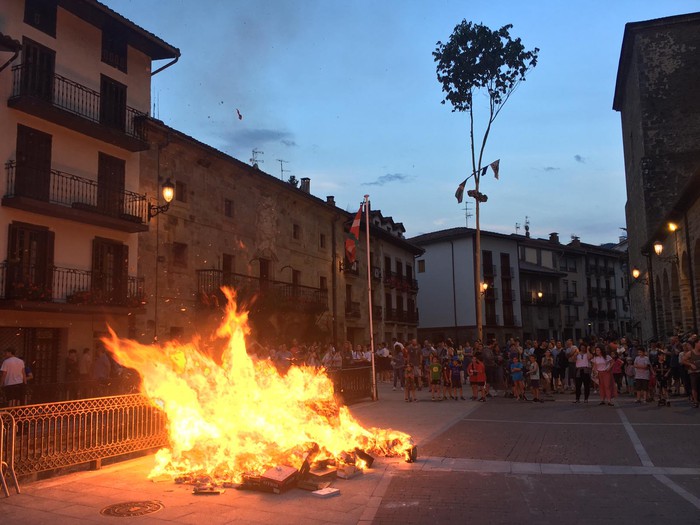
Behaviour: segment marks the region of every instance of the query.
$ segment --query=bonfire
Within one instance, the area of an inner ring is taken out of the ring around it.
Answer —
[[[356,450],[387,456],[409,455],[413,444],[409,435],[398,431],[363,427],[336,399],[332,382],[323,369],[294,365],[282,376],[270,361],[251,358],[246,351],[245,338],[249,332],[247,311],[238,311],[233,290],[223,289],[227,299],[226,314],[215,335],[216,340],[224,346],[220,359],[214,359],[202,339],[196,338],[187,344],[172,342],[156,345],[142,345],[132,340],[120,339],[112,330],[104,342],[120,364],[137,370],[141,376],[141,391],[168,416],[169,445],[158,452],[150,477],[196,478],[206,477],[216,483],[241,483],[246,476],[262,474],[273,466],[286,465],[299,470],[308,458],[317,464],[347,462],[351,456],[360,468],[364,464]]]

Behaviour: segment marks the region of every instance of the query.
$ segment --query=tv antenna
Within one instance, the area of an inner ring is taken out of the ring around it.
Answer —
[[[517,236],[521,227],[520,223],[516,222],[515,225],[515,232]]]
[[[285,172],[289,172],[289,170],[285,170],[284,168],[284,164],[288,163],[288,161],[281,159],[276,159],[280,164],[280,176],[281,180],[284,180],[284,176]]]
[[[474,216],[473,215],[470,211],[470,203],[469,201],[465,201],[465,206],[464,208],[465,212],[466,226],[468,229],[469,225],[469,218]]]
[[[264,160],[260,160],[257,156],[264,154],[264,152],[255,148],[252,151],[252,157],[248,160],[250,161],[252,166],[257,168],[260,163],[264,163]]]

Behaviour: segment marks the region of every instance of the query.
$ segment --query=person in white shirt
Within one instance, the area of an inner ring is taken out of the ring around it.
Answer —
[[[19,406],[24,398],[26,379],[25,364],[23,360],[15,356],[15,351],[12,347],[5,350],[5,358],[0,367],[0,384],[2,385],[9,407]]]
[[[570,347],[573,349],[570,355],[574,357],[575,377],[575,391],[576,399],[573,403],[580,403],[581,389],[583,385],[584,403],[587,403],[590,394],[591,372],[591,362],[592,356],[589,351],[587,345],[581,344],[580,349],[574,346]]]

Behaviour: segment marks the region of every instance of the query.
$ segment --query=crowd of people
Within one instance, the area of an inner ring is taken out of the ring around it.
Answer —
[[[496,341],[455,344],[449,339],[434,345],[426,339],[421,346],[415,339],[408,342],[393,340],[391,344],[381,343],[375,355],[379,381],[392,382],[394,390],[402,388],[406,402],[417,401],[416,391],[429,391],[431,401],[466,400],[463,389],[468,385],[471,392],[470,400],[482,402],[502,391],[505,396],[521,401],[543,402],[545,396],[567,392],[575,393],[574,403],[588,403],[592,390],[599,394],[599,404],[614,406],[613,400],[624,393],[634,397],[637,403],[657,402],[661,406],[670,406],[672,396],[687,396],[693,407],[698,407],[698,391],[700,384],[700,341],[694,333],[681,342],[680,337],[672,336],[667,344],[656,342],[646,346],[626,339],[600,339],[593,337],[580,341],[528,340],[523,343],[517,338],[512,338],[502,347]]]
[[[599,404],[614,406],[613,399],[624,394],[634,396],[637,403],[657,402],[670,407],[671,396],[687,396],[694,407],[698,407],[700,382],[700,340],[696,334],[682,340],[674,335],[666,344],[656,342],[646,346],[626,339],[599,339],[594,337],[579,341],[527,340],[523,343],[517,338],[510,338],[503,347],[497,341],[456,344],[449,339],[434,344],[427,340],[420,346],[416,339],[405,342],[396,339],[376,345],[374,360],[377,381],[391,383],[394,390],[402,388],[406,402],[417,401],[418,392],[425,390],[433,401],[469,399],[480,402],[499,394],[521,401],[541,402],[555,394],[570,392],[575,394],[574,403],[588,403],[592,390],[599,394]],[[266,346],[254,342],[249,345],[248,352],[258,359],[270,360],[283,375],[293,365],[322,367],[330,371],[370,365],[373,359],[370,345],[352,344],[347,340],[337,350],[333,344],[300,344],[294,338],[289,345]],[[124,381],[115,381],[117,366],[101,346],[93,353],[88,347],[80,353],[73,349],[69,350],[65,367],[67,399],[112,393],[110,386]],[[11,406],[27,402],[26,384],[31,378],[31,369],[8,348],[0,369],[0,379],[6,403]]]

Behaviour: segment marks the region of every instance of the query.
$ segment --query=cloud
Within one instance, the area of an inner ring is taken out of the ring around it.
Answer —
[[[362,185],[373,186],[382,186],[388,183],[395,182],[406,182],[409,180],[409,176],[398,173],[390,173],[378,177],[375,181],[362,183]]]
[[[223,132],[221,136],[227,145],[231,145],[239,149],[249,149],[253,147],[263,147],[270,144],[280,143],[286,146],[291,147],[296,146],[293,134],[287,131],[281,130],[261,128],[254,128],[252,129],[245,129]]]
[[[575,157],[574,158],[577,162],[581,163],[585,163],[586,161],[585,157],[582,156],[578,154],[577,154],[573,156]]]
[[[547,166],[543,168],[544,171],[549,172],[558,170],[561,168],[551,166]]]

